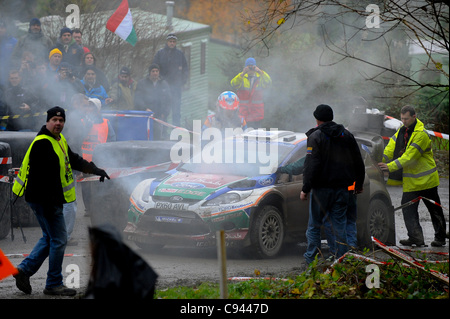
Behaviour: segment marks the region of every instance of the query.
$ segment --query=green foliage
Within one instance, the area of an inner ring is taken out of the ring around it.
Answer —
[[[37,17],[41,17],[49,15],[59,15],[65,17],[70,13],[66,13],[66,7],[70,4],[74,4],[78,6],[80,10],[80,13],[84,13],[93,12],[97,5],[98,1],[86,0],[75,0],[67,1],[45,0],[36,0],[36,5],[35,9]]]
[[[156,298],[169,299],[216,299],[220,296],[218,284],[210,283],[209,281],[193,287],[176,287],[168,289],[160,290],[156,291]]]
[[[255,277],[254,279],[228,283],[229,299],[372,299],[449,299],[448,287],[417,268],[410,268],[390,259],[387,264],[380,266],[380,288],[367,288],[366,283],[367,274],[366,269],[367,263],[358,260],[351,256],[347,256],[342,263],[335,265],[331,272],[325,272],[321,270],[323,265],[317,259],[310,265],[306,271],[294,277],[267,279]],[[156,291],[156,298],[169,299],[181,299],[188,298],[199,299],[210,298],[214,299],[219,297],[219,286],[215,283],[206,282],[194,287],[177,287]],[[437,264],[426,263],[426,268],[449,274],[449,264],[446,262]]]

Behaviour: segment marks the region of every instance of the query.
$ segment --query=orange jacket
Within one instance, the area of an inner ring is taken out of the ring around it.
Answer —
[[[93,153],[96,146],[101,143],[106,143],[108,136],[108,120],[104,118],[102,123],[98,123],[93,125],[89,133],[84,140],[81,147],[82,151],[82,155],[84,159],[88,161],[92,161]]]

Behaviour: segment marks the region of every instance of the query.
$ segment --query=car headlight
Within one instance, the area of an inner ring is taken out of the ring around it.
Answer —
[[[149,201],[150,193],[149,195],[150,187],[151,183],[148,183],[143,190],[143,191],[141,195],[141,200],[148,203]]]
[[[219,205],[230,204],[241,201],[251,195],[253,191],[249,190],[250,191],[245,191],[235,192],[231,191],[220,195],[213,199],[207,201],[202,205],[205,206],[215,206]]]

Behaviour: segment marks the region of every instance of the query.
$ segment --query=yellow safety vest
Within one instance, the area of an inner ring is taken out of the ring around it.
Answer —
[[[29,170],[29,158],[32,147],[36,141],[46,139],[50,141],[56,154],[58,155],[59,160],[61,185],[66,202],[72,202],[76,200],[76,195],[75,184],[70,163],[68,156],[68,145],[66,140],[62,134],[59,134],[61,138],[59,142],[55,139],[45,134],[41,134],[36,137],[31,144],[26,153],[20,168],[18,175],[15,180],[13,186],[13,192],[18,196],[23,196],[26,187]]]
[[[393,159],[395,147],[400,128],[390,140],[384,151],[383,158],[383,162],[386,162],[390,173],[403,168],[403,180],[399,182],[388,178],[388,185],[403,185],[403,192],[410,192],[423,190],[435,187],[439,185],[439,177],[431,146],[431,140],[421,121],[417,119],[417,123],[407,145],[404,153],[398,159]]]
[[[252,87],[247,73],[242,77],[240,73],[233,78],[230,83],[233,89],[239,97],[239,115],[243,116],[247,122],[259,121],[264,119],[264,111],[263,90],[272,83],[270,76],[264,70],[261,76],[258,72],[255,75],[255,81]]]

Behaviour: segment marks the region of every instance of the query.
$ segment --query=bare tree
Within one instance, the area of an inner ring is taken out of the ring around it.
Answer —
[[[393,89],[403,88],[400,98],[404,98],[420,90],[428,88],[443,100],[448,98],[448,72],[443,65],[443,61],[448,60],[449,52],[448,36],[449,32],[449,8],[446,2],[437,0],[386,0],[382,1],[366,0],[349,0],[345,1],[329,0],[296,0],[290,1],[266,0],[259,2],[260,8],[244,10],[243,19],[249,36],[246,40],[246,50],[258,49],[267,53],[271,50],[271,41],[282,33],[299,29],[311,23],[316,25],[322,37],[325,49],[321,61],[321,65],[333,65],[349,59],[365,64],[371,72],[364,74],[367,79]],[[428,71],[447,80],[430,82],[429,78],[410,71],[408,52],[412,47],[417,48],[428,57],[421,67],[421,72]],[[370,54],[370,50],[375,47],[384,54]]]

